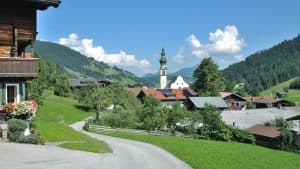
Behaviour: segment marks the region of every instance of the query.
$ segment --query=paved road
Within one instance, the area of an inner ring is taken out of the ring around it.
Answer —
[[[190,167],[167,152],[154,146],[148,144],[100,135],[86,132],[81,130],[84,122],[79,122],[71,126],[76,130],[80,131],[94,138],[103,140],[110,145],[113,150],[113,153],[100,154],[76,151],[64,149],[54,146],[44,146],[28,145],[8,143],[0,143],[0,168],[7,169],[190,169]]]
[[[80,122],[76,123],[71,126],[74,129],[90,136],[90,137],[105,141],[113,150],[113,156],[107,158],[108,162],[109,160],[115,161],[115,164],[110,166],[111,168],[116,169],[190,169],[190,167],[186,164],[169,153],[162,149],[152,145],[144,143],[133,141],[112,137],[106,136],[101,135],[87,132],[82,130],[84,123],[83,121]]]

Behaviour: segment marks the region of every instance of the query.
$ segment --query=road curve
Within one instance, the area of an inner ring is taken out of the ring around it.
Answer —
[[[100,154],[78,151],[60,148],[54,145],[48,145],[44,146],[40,145],[35,145],[8,143],[0,143],[0,168],[7,169],[190,169],[189,166],[169,153],[155,146],[149,144],[116,138],[90,133],[82,130],[83,122],[79,122],[70,126],[74,129],[97,139],[102,140],[109,144],[113,151],[113,153]]]
[[[102,140],[107,143],[111,147],[113,151],[112,155],[108,155],[102,160],[103,164],[109,163],[109,168],[112,169],[192,169],[187,164],[173,156],[173,155],[162,149],[150,144],[139,142],[123,139],[92,133],[84,131],[82,128],[84,124],[84,121],[81,121],[71,125],[72,128],[85,134],[95,139]]]

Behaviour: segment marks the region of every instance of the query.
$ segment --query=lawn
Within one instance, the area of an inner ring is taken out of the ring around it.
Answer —
[[[262,91],[260,94],[260,95],[265,96],[270,96],[272,95],[272,91],[275,91],[282,92],[284,87],[288,87],[289,85],[294,79],[292,79],[287,81],[286,81],[270,88],[270,89]],[[285,99],[295,103],[300,104],[300,90],[294,90],[290,89],[289,91],[288,89],[288,95],[286,99],[285,97]]]
[[[90,152],[99,153],[111,152],[111,149],[108,148],[104,142],[100,141],[89,141],[91,142],[74,143],[64,143],[58,146],[60,147],[69,149],[78,150],[82,150]]]
[[[300,154],[298,154],[270,149],[257,146],[253,145],[243,144],[231,142],[220,142],[204,140],[200,140],[165,136],[157,136],[143,135],[124,133],[105,133],[108,135],[122,138],[144,142],[156,145],[168,151],[184,161],[188,164],[195,169],[284,169],[298,169],[300,165]]]
[[[69,125],[93,115],[93,112],[87,112],[79,108],[80,104],[72,98],[68,97],[61,97],[55,96],[48,92],[43,105],[40,105],[36,119],[35,117],[36,130],[41,136],[43,138],[48,142],[64,142],[68,141],[73,142],[80,142],[81,144],[70,143],[64,146],[67,148],[75,149],[79,150],[88,151],[92,148],[96,149],[90,152],[100,151],[98,152],[104,152],[109,149],[107,145],[102,142],[93,139],[79,132],[73,130]],[[84,144],[81,142],[86,142],[94,146],[91,147],[87,146],[81,146]]]

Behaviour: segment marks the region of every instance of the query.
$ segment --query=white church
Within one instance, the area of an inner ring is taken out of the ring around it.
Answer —
[[[163,48],[161,53],[161,57],[159,61],[160,63],[160,89],[176,89],[189,88],[189,84],[188,83],[184,81],[183,77],[179,75],[174,80],[170,81],[168,81],[167,76],[167,61],[164,48]]]

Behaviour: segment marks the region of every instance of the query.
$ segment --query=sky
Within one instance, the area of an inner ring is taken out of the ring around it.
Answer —
[[[46,11],[38,12],[38,39],[55,42],[69,47],[89,57],[133,72],[140,76],[158,71],[161,48],[165,48],[168,62],[168,68],[171,73],[183,68],[198,65],[204,57],[212,57],[222,70],[232,64],[243,60],[248,56],[258,51],[269,48],[284,40],[291,39],[300,33],[300,0],[250,0],[244,1],[236,0],[155,0],[63,0],[59,8],[50,8]]]

